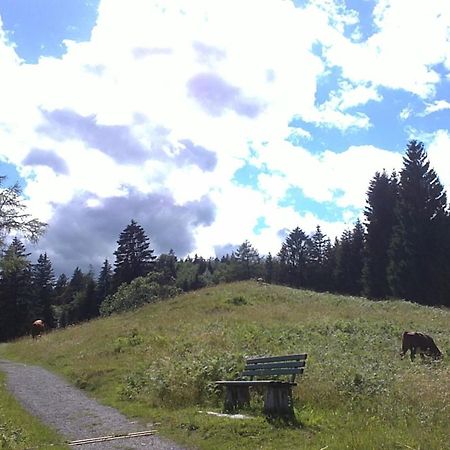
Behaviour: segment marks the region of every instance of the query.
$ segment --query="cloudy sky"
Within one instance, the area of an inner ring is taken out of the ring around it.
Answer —
[[[48,232],[37,245],[28,247],[35,255],[46,250],[57,272],[71,273],[76,266],[98,268],[106,256],[112,261],[119,234],[133,218],[143,226],[157,255],[172,248],[180,258],[187,255],[220,256],[248,239],[262,254],[277,253],[287,231],[298,226],[311,233],[318,224],[333,239],[362,215],[368,183],[376,171],[399,169],[408,139],[423,140],[430,160],[449,193],[450,189],[450,2],[446,0],[128,0],[0,0],[0,173],[22,184],[30,213],[49,224]]]

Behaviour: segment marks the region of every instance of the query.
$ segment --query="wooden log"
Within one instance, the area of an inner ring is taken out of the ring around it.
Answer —
[[[269,417],[279,417],[288,419],[292,419],[294,415],[292,393],[292,386],[287,384],[268,384],[267,386],[264,404],[264,413]]]

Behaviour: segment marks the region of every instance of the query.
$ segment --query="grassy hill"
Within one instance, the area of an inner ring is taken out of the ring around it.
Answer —
[[[415,449],[440,450],[450,447],[450,311],[398,301],[375,302],[360,298],[331,295],[251,282],[242,282],[207,288],[123,314],[50,333],[36,342],[28,338],[0,347],[0,357],[39,364],[64,375],[73,383],[104,403],[114,406],[131,416],[147,421],[156,421],[161,434],[200,449]],[[221,411],[223,394],[213,381],[234,378],[241,369],[245,356],[294,353],[307,352],[309,356],[306,370],[294,392],[298,425],[294,426],[268,422],[261,414],[261,397],[253,397],[251,410],[244,412],[252,418],[241,420],[206,415],[206,411]],[[431,334],[445,356],[442,362],[400,360],[399,356],[401,335],[404,330],[420,330]]]

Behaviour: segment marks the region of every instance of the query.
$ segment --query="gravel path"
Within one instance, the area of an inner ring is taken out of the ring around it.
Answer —
[[[6,361],[0,361],[0,370],[6,373],[8,387],[22,405],[32,414],[67,438],[69,441],[110,435],[125,434],[132,432],[154,429],[151,423],[145,426],[129,420],[115,409],[101,405],[57,376],[40,367]],[[98,443],[78,445],[72,448],[83,450],[137,449],[183,450],[182,448],[156,435],[129,438]]]

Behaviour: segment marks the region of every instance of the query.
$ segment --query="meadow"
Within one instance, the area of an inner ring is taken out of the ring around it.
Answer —
[[[208,449],[330,449],[406,449],[441,450],[450,448],[450,310],[426,307],[398,300],[376,302],[361,298],[334,295],[252,282],[239,282],[202,289],[125,313],[52,332],[35,341],[28,337],[0,347],[0,357],[40,365],[60,374],[92,396],[143,422],[156,421],[159,433],[191,448]],[[267,420],[262,414],[261,394],[254,393],[251,407],[243,412],[248,418],[238,419],[208,415],[208,411],[221,412],[224,392],[213,382],[222,379],[234,379],[242,368],[246,356],[308,352],[307,368],[294,391],[296,423],[290,424]],[[444,355],[442,362],[400,359],[401,334],[405,330],[418,330],[431,334]]]

